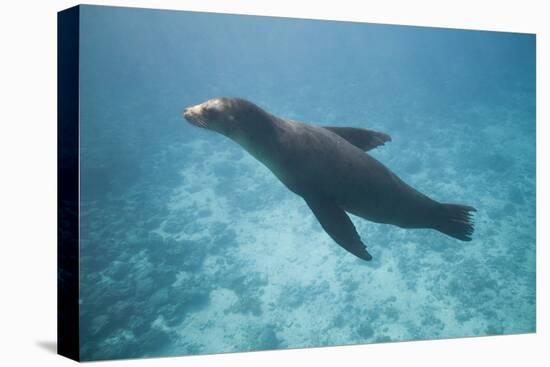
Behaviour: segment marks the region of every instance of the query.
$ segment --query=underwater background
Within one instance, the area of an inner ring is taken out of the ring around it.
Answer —
[[[87,360],[213,353],[535,332],[535,35],[522,34],[122,8],[81,6],[80,40],[80,177],[80,313],[81,359]],[[329,238],[302,199],[286,189],[271,172],[228,138],[190,125],[180,116],[183,108],[217,96],[236,96],[248,99],[277,116],[322,125],[364,127],[391,134],[392,142],[369,152],[409,184],[438,201],[463,203],[477,208],[472,242],[461,242],[432,230],[407,230],[350,216],[374,259],[367,263],[346,252]]]

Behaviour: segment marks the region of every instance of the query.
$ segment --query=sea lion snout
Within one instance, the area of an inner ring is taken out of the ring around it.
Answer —
[[[183,110],[182,115],[187,121],[193,125],[200,127],[206,127],[206,122],[201,118],[202,110],[202,105],[197,105],[193,106],[187,107]]]
[[[200,115],[201,105],[194,105],[196,106],[191,106],[184,108],[183,113],[182,112],[183,117],[187,119],[194,116],[195,115]]]
[[[215,98],[205,102],[185,108],[182,113],[184,118],[193,125],[203,128],[216,131],[223,134],[227,133],[229,129],[228,122],[233,119],[230,106],[224,98]]]

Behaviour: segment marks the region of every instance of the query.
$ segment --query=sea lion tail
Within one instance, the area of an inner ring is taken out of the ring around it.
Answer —
[[[438,220],[435,229],[445,234],[463,241],[470,241],[472,240],[471,236],[474,230],[474,226],[472,220],[472,212],[476,212],[476,209],[470,206],[455,204],[441,204],[439,213],[438,214]]]

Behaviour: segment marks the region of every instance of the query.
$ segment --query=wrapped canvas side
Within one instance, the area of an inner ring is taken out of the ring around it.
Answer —
[[[79,7],[74,7],[58,13],[58,124],[58,263],[57,268],[58,290],[58,318],[57,345],[59,354],[75,360],[79,360],[79,216],[79,83]]]

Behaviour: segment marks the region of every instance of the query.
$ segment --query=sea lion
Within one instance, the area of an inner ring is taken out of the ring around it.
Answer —
[[[408,185],[381,163],[365,152],[391,140],[390,135],[362,128],[318,126],[276,117],[245,99],[221,97],[212,99],[200,104],[186,108],[183,113],[184,118],[193,125],[220,133],[236,142],[271,170],[287,188],[304,199],[324,229],[333,240],[346,250],[358,257],[368,261],[372,259],[346,212],[374,222],[392,224],[404,228],[431,228],[463,241],[470,241],[473,230],[471,215],[476,209],[470,206],[437,202]]]

